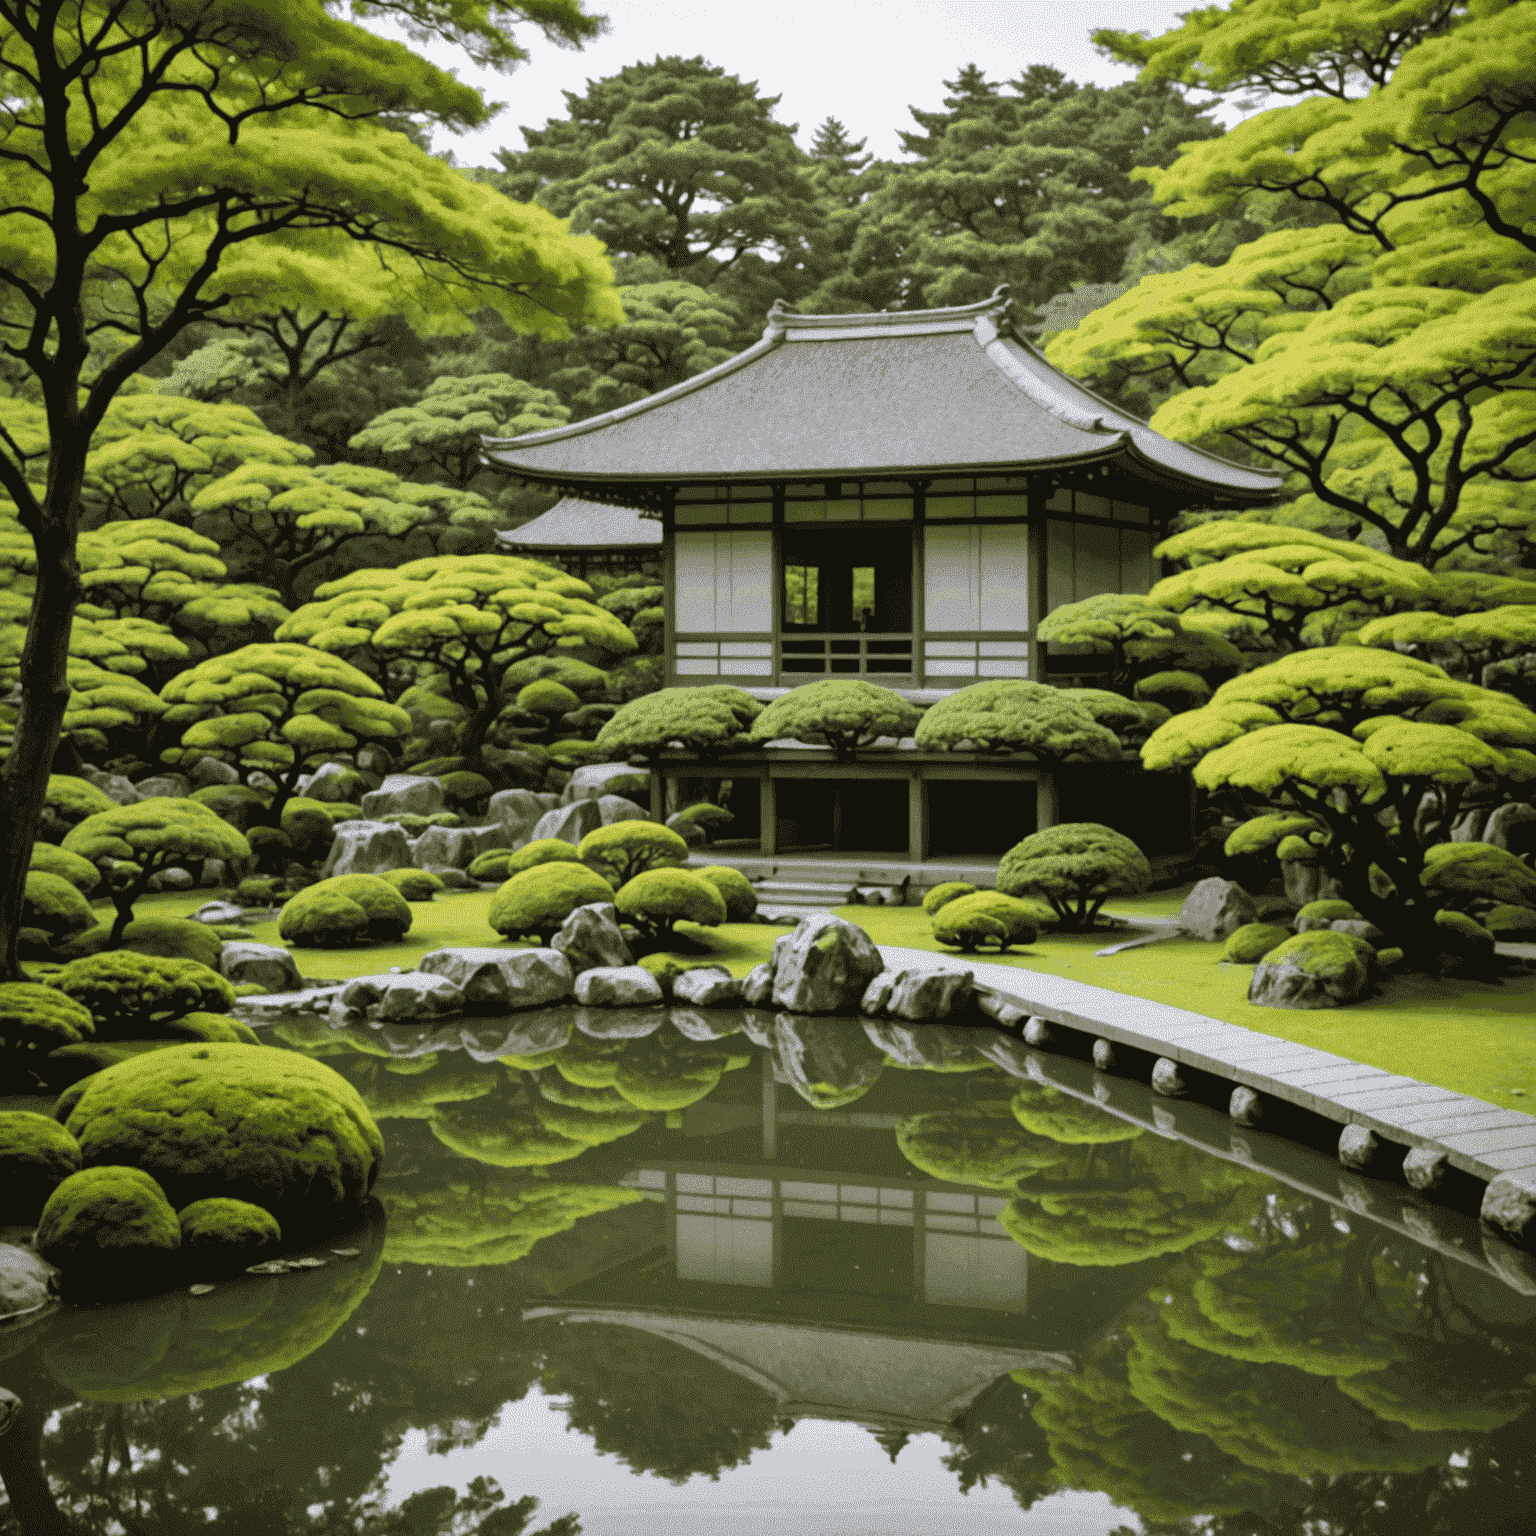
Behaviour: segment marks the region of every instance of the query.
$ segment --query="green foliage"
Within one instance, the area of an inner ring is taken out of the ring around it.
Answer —
[[[1349,902],[1335,899],[1325,899],[1307,903],[1298,909],[1296,916],[1297,921],[1308,920],[1320,920],[1326,922],[1357,919],[1361,916]]]
[[[1036,941],[1041,925],[1055,922],[1054,916],[1037,905],[998,891],[975,891],[970,894],[961,894],[945,902],[931,914],[933,937],[937,942],[955,946],[967,953],[994,943],[1001,952],[1016,944],[1028,945]]]
[[[192,1202],[177,1213],[183,1255],[190,1272],[199,1276],[216,1277],[240,1273],[248,1264],[259,1261],[281,1244],[281,1228],[272,1214],[251,1202],[223,1197],[209,1197]]]
[[[94,925],[96,916],[77,886],[61,876],[40,871],[27,873],[25,880],[22,913],[22,932],[29,947],[47,950],[59,947]]]
[[[414,919],[404,894],[392,883],[378,875],[356,874],[326,878],[298,892],[284,904],[279,919],[279,936],[297,947],[338,947],[399,940],[409,930]]]
[[[568,688],[552,679],[541,679],[522,688],[518,693],[515,701],[517,709],[529,713],[556,716],[575,710],[581,704],[578,696]]]
[[[1032,895],[1047,901],[1065,928],[1091,929],[1104,902],[1112,896],[1136,894],[1146,889],[1152,875],[1146,857],[1130,839],[1108,827],[1098,823],[1070,823],[1052,827],[1031,835],[1006,853],[999,865],[998,889],[1012,896]]]
[[[100,924],[71,941],[64,951],[71,960],[113,949],[160,957],[186,959],[217,969],[224,942],[223,936],[212,926],[194,920],[155,916],[136,919],[127,925],[113,944],[111,926]]]
[[[740,871],[730,866],[705,866],[695,871],[700,877],[708,880],[715,886],[726,906],[726,921],[734,923],[754,921],[758,904],[757,892],[751,881]]]
[[[684,920],[706,926],[715,926],[727,920],[727,905],[719,889],[710,879],[686,869],[651,869],[632,878],[619,889],[613,900],[620,914],[653,940],[668,940],[676,923]]]
[[[0,1060],[4,1065],[7,1079],[27,1086],[38,1074],[43,1058],[54,1050],[77,1043],[94,1035],[95,1023],[88,1008],[52,988],[36,982],[0,982]]]
[[[1479,842],[1451,842],[1437,845],[1425,850],[1423,883],[1426,893],[1447,907],[1462,907],[1478,901],[1536,908],[1536,873],[1508,850]]]
[[[493,896],[487,913],[491,928],[508,938],[534,936],[546,944],[576,907],[613,901],[613,887],[601,876],[577,861],[560,860],[536,864],[512,875]]]
[[[903,1156],[918,1169],[938,1179],[990,1189],[1011,1189],[1016,1181],[1059,1164],[1066,1155],[1056,1143],[1024,1133],[1008,1111],[1007,1101],[976,1103],[964,1110],[954,1109],[916,1115],[896,1126],[896,1143]]]
[[[1536,942],[1536,911],[1525,905],[1498,904],[1482,916],[1482,924],[1498,943],[1523,943]]]
[[[1122,749],[1113,732],[1098,724],[1089,711],[1072,702],[1071,692],[1023,680],[974,683],[942,698],[925,712],[915,731],[916,744],[921,749],[1027,753],[1042,762],[1052,764],[1072,758],[1106,761],[1118,760]]]
[[[892,690],[862,680],[837,679],[798,686],[771,702],[753,721],[749,738],[756,744],[785,738],[831,747],[839,761],[852,761],[858,748],[873,746],[881,737],[901,738],[910,736],[924,713]]]
[[[1226,962],[1240,964],[1255,964],[1264,959],[1291,935],[1289,929],[1262,922],[1243,924],[1228,937],[1223,947],[1221,959]]]
[[[384,872],[380,877],[400,892],[408,902],[429,902],[439,892],[446,889],[445,883],[436,875],[428,871],[405,868]]]
[[[724,807],[705,800],[686,807],[678,811],[672,819],[697,826],[702,829],[706,843],[712,842],[716,833],[734,822],[735,816]]]
[[[922,902],[922,910],[930,917],[934,916],[943,905],[960,897],[973,894],[978,888],[963,881],[949,881],[940,883],[929,890],[925,895]]]
[[[49,843],[34,843],[29,859],[29,869],[65,879],[83,893],[90,893],[100,882],[100,872],[90,861]]]
[[[505,879],[543,864],[561,862],[577,863],[582,859],[577,846],[559,838],[541,838],[529,842],[521,848],[506,854]],[[491,850],[493,856],[500,857],[502,850]],[[496,878],[489,875],[483,875],[476,878]]]
[[[290,1240],[337,1230],[360,1211],[378,1173],[384,1151],[382,1138],[354,1088],[330,1067],[291,1051],[216,1043],[175,1046],[124,1062],[90,1078],[65,1123],[80,1144],[85,1165],[117,1164],[141,1169],[158,1180],[176,1209],[213,1196],[244,1200],[270,1211]]]
[[[0,1111],[0,1220],[9,1225],[35,1225],[42,1208],[54,1189],[66,1178],[80,1169],[80,1149],[73,1137],[51,1116],[24,1111]]]
[[[1016,1091],[1009,1108],[1020,1125],[1034,1135],[1067,1145],[1099,1145],[1134,1139],[1142,1134],[1142,1127],[1120,1119],[1094,1104],[1087,1103],[1051,1085],[1026,1081]]]
[[[673,746],[705,756],[746,744],[746,732],[764,707],[743,690],[725,684],[700,687],[674,687],[661,689],[627,702],[603,727],[595,740],[598,748],[613,760],[641,761]]]
[[[606,879],[616,889],[646,870],[682,866],[688,859],[688,845],[680,835],[670,828],[643,820],[625,820],[594,829],[583,837],[576,851],[582,861]]]
[[[34,1241],[40,1255],[61,1270],[73,1289],[130,1293],[146,1284],[165,1283],[181,1243],[176,1215],[155,1178],[133,1166],[91,1166],[68,1176],[51,1192],[41,1212]]]
[[[196,961],[118,951],[83,957],[69,962],[45,983],[89,1010],[102,1040],[126,1039],[153,1035],[165,1025],[191,1012],[228,1013],[236,999],[230,983],[208,966]]]
[[[46,791],[45,808],[38,829],[39,838],[50,843],[60,843],[70,828],[92,815],[115,808],[115,802],[89,781],[69,775],[49,774]]]

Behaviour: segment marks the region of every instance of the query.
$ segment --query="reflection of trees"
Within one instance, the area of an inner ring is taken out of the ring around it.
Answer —
[[[558,1329],[550,1345],[543,1376],[544,1390],[569,1397],[569,1428],[592,1436],[599,1450],[615,1455],[636,1472],[652,1472],[676,1484],[701,1473],[715,1480],[721,1471],[747,1462],[755,1451],[767,1447],[778,1422],[776,1400],[762,1388],[691,1349],[638,1328],[607,1324],[568,1324]]]
[[[1041,1423],[1032,1409],[1029,1392],[1011,1376],[1005,1376],[974,1398],[944,1434],[952,1449],[943,1464],[955,1474],[962,1494],[995,1481],[1010,1489],[1020,1508],[1027,1511],[1036,1501],[1066,1485],[1061,1480]]]
[[[912,1117],[896,1128],[896,1142],[905,1158],[917,1168],[937,1178],[992,1189],[1008,1189],[1016,1181],[1061,1163],[1067,1155],[1058,1144],[1022,1131],[1010,1115],[1007,1101],[982,1102],[963,1108],[924,1113]]]

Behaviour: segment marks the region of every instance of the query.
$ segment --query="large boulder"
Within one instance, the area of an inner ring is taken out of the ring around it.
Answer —
[[[134,784],[124,776],[111,774],[93,767],[85,767],[79,775],[119,805],[134,805],[144,798]]]
[[[236,925],[243,923],[245,916],[245,908],[236,902],[218,900],[206,903],[190,914],[190,920],[213,926]]]
[[[461,988],[443,977],[415,972],[393,972],[355,978],[343,987],[332,1017],[339,1022],[349,1022],[360,1015],[380,1024],[408,1024],[427,1023],[464,1012],[465,995]]]
[[[80,1144],[86,1172],[112,1166],[141,1170],[159,1183],[174,1210],[211,1196],[246,1200],[272,1213],[288,1237],[336,1231],[361,1212],[382,1163],[383,1139],[356,1089],[328,1065],[295,1052],[231,1043],[200,1043],[167,1047],[126,1060],[92,1075],[67,1116],[66,1128]]]
[[[856,1013],[867,986],[884,968],[878,949],[863,929],[830,913],[819,913],[808,918],[774,944],[772,1003],[793,1013]]]
[[[634,964],[634,958],[620,928],[616,906],[611,903],[594,903],[573,909],[551,941],[551,947],[563,953],[577,975],[592,968],[630,967]]]
[[[135,787],[141,799],[154,798],[184,798],[190,794],[190,780],[184,775],[172,773],[152,776],[138,781]]]
[[[271,994],[253,994],[237,998],[233,1011],[235,1017],[252,1026],[264,1026],[313,1022],[318,1016],[328,1016],[344,989],[345,983],[329,982],[306,986],[302,991]]]
[[[51,1116],[24,1110],[0,1112],[0,1225],[34,1224],[48,1197],[63,1180],[80,1169],[82,1152],[72,1136]]]
[[[259,985],[264,994],[300,991],[305,985],[291,951],[281,946],[239,940],[226,942],[220,955],[219,968],[226,979],[237,985]]]
[[[175,1211],[161,1185],[150,1173],[115,1159],[93,1159],[93,1165],[69,1176],[52,1192],[41,1213],[34,1242],[40,1257],[63,1272],[65,1284],[72,1292],[129,1293],[168,1281],[182,1239]],[[93,1086],[115,1069],[110,1068],[95,1077]],[[150,1061],[148,1055],[124,1066]]]
[[[0,1327],[35,1317],[57,1299],[59,1288],[59,1272],[31,1249],[7,1243],[0,1245]]]
[[[203,757],[188,770],[187,777],[193,789],[204,788],[220,785],[236,784],[240,782],[240,773],[232,766],[214,757]]]
[[[1260,1006],[1289,1009],[1317,1009],[1337,1007],[1360,1000],[1372,994],[1375,964],[1373,949],[1352,935],[1331,930],[1318,930],[1298,934],[1272,949],[1256,966],[1250,985],[1248,1001]]]
[[[389,870],[412,867],[412,851],[404,830],[397,824],[373,820],[360,820],[338,824],[330,851],[321,869],[322,877],[356,874],[378,874]]]
[[[419,972],[446,978],[462,991],[467,1011],[493,1013],[547,1006],[571,997],[575,978],[567,958],[552,947],[518,950],[484,947],[440,949],[425,955],[419,963]]]
[[[512,835],[504,824],[497,822],[484,826],[452,828],[431,826],[414,841],[412,856],[418,868],[444,867],[465,871],[480,853],[493,849],[511,848]]]
[[[358,771],[342,763],[333,762],[324,764],[309,777],[302,790],[305,797],[324,803],[351,803],[355,800],[360,778]]]
[[[437,778],[406,774],[389,774],[378,789],[364,795],[360,806],[365,817],[378,818],[392,813],[430,816],[445,809],[443,786]]]
[[[630,820],[651,820],[649,812],[633,801],[618,795],[603,795],[596,800],[599,811],[602,825],[607,826],[618,822]]]
[[[1211,942],[1223,942],[1239,928],[1258,921],[1258,910],[1252,896],[1237,883],[1217,877],[1210,877],[1197,883],[1185,899],[1179,917],[1179,926],[1192,937]]]
[[[637,965],[602,966],[585,969],[575,979],[575,997],[579,1005],[600,1007],[643,1007],[662,1004],[663,996],[661,985],[649,971]]]
[[[869,983],[860,1001],[860,1012],[869,1018],[884,1017],[915,1022],[944,1020],[966,1007],[972,994],[974,977],[970,969],[940,966],[884,970]]]
[[[649,794],[649,773],[626,762],[579,766],[575,769],[561,794],[562,803],[568,804],[585,799],[597,799],[610,796],[623,796],[633,801]]]
[[[697,967],[682,972],[674,981],[672,991],[674,1000],[698,1008],[738,1008],[742,1002],[742,983],[722,968],[708,967]]]
[[[597,802],[590,800],[582,800],[547,811],[533,827],[529,837],[530,842],[548,838],[556,838],[576,845],[591,831],[602,825],[601,812]]]
[[[1512,800],[1496,808],[1489,817],[1483,830],[1482,841],[1521,857],[1536,850],[1536,807]]]
[[[546,813],[548,808],[540,796],[527,789],[513,788],[494,793],[489,802],[488,817],[503,826],[510,840],[508,846],[520,849],[529,839],[533,828]]]

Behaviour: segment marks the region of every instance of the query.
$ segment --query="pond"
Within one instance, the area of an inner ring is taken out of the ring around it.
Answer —
[[[1362,1186],[1321,1155],[1231,1127],[1200,1105],[1158,1112],[1080,1080],[992,1031],[723,1014],[562,1011],[439,1028],[278,1026],[283,1045],[322,1057],[359,1087],[384,1128],[390,1151],[368,1220],[312,1255],[325,1263],[101,1309],[65,1309],[0,1338],[0,1380],[25,1406],[0,1443],[3,1536],[309,1533],[331,1536],[631,1536],[688,1531],[903,1536],[942,1531],[1375,1536],[1525,1528],[1536,1467],[1536,1288],[1521,1267],[1488,1262],[1472,1221]]]

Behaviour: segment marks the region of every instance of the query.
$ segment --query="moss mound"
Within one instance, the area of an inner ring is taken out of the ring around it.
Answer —
[[[932,930],[935,941],[970,952],[986,945],[995,945],[1001,952],[1016,944],[1029,944],[1035,942],[1041,925],[1054,922],[1054,915],[1038,905],[995,891],[975,891],[944,902],[932,915]]]
[[[1529,908],[1510,904],[1502,904],[1494,907],[1483,916],[1483,926],[1499,942],[1536,942],[1536,912]]]
[[[44,1058],[54,1050],[80,1042],[94,1035],[96,1025],[87,1007],[44,983],[0,983],[0,1066],[7,1082],[24,1089],[39,1074]]]
[[[533,936],[548,940],[576,907],[613,900],[613,890],[606,880],[579,862],[562,861],[536,865],[511,876],[492,897],[488,912],[489,926],[506,938]]]
[[[1250,923],[1239,927],[1226,940],[1221,957],[1223,961],[1241,964],[1254,964],[1261,960],[1279,945],[1291,937],[1290,930],[1275,925],[1263,923]]]
[[[24,1111],[0,1112],[0,1224],[34,1224],[54,1189],[81,1168],[81,1151],[77,1142],[58,1122],[45,1115]]]
[[[527,843],[523,848],[507,853],[504,879],[524,871],[549,863],[570,863],[581,862],[576,846],[560,838],[542,838]],[[499,856],[501,850],[492,850]]]
[[[436,875],[428,871],[406,868],[386,872],[380,877],[400,892],[407,902],[430,902],[436,894],[446,889],[445,883]]]
[[[164,1191],[152,1175],[136,1167],[109,1163],[87,1167],[63,1180],[48,1197],[39,1218],[35,1241],[39,1254],[62,1271],[69,1289],[96,1294],[107,1292],[125,1293],[162,1284],[170,1278],[181,1241],[179,1224]]]
[[[154,917],[135,919],[128,924],[114,949],[163,958],[188,959],[217,970],[224,941],[213,927],[190,919]],[[70,942],[63,951],[69,958],[84,958],[107,951],[110,941],[111,925],[99,924]]]
[[[376,875],[356,874],[323,879],[299,892],[284,905],[279,920],[279,936],[297,947],[337,947],[399,940],[411,927],[412,915],[405,897],[389,882]]]
[[[921,903],[923,912],[931,917],[945,904],[960,897],[976,893],[977,887],[962,881],[947,881],[935,886],[927,892]]]
[[[100,881],[100,873],[90,861],[48,842],[36,842],[29,856],[29,870],[45,873],[64,879],[84,894],[93,891]]]
[[[716,888],[726,905],[726,922],[750,922],[755,918],[758,902],[757,893],[750,880],[738,870],[730,866],[707,866],[695,871],[700,877],[710,881]]]
[[[24,941],[30,953],[45,952],[66,942],[95,925],[95,915],[85,897],[74,883],[59,875],[35,869],[26,874],[21,927]]]
[[[612,899],[621,915],[650,937],[663,939],[671,933],[676,923],[684,920],[707,926],[715,926],[727,920],[727,906],[720,889],[712,882],[691,870],[675,869],[650,869],[627,881]]]
[[[236,1273],[274,1251],[281,1244],[281,1226],[269,1212],[247,1201],[215,1196],[194,1202],[178,1213],[182,1247],[190,1272],[199,1277]]]
[[[112,1066],[87,1080],[65,1123],[80,1144],[85,1165],[120,1164],[140,1168],[160,1181],[176,1209],[213,1196],[245,1200],[271,1212],[287,1235],[331,1232],[357,1216],[376,1178],[383,1156],[383,1139],[356,1090],[329,1066],[296,1053],[229,1043],[176,1045]]]
[[[1046,1084],[1026,1083],[1018,1088],[1009,1105],[1016,1121],[1026,1130],[1062,1144],[1105,1144],[1134,1139],[1142,1134],[1142,1128],[1117,1118],[1106,1111]]]
[[[154,1036],[160,1026],[192,1012],[227,1013],[236,1001],[231,984],[210,967],[198,962],[121,951],[112,951],[71,961],[45,983],[88,1009],[96,1024],[99,1038],[107,1040]]]

